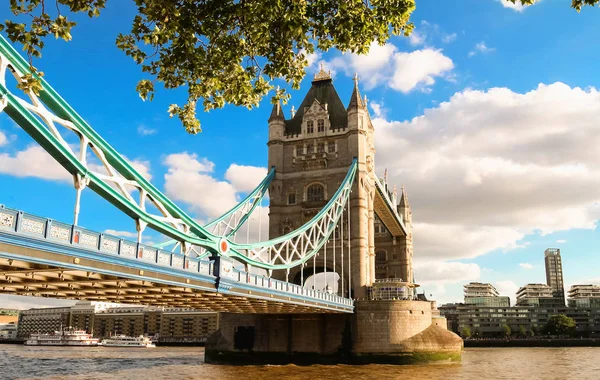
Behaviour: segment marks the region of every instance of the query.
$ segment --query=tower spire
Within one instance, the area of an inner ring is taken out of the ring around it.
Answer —
[[[269,118],[268,121],[271,121],[275,119],[284,119],[280,101],[278,100],[273,106],[273,108]]]
[[[348,106],[348,110],[353,109],[361,109],[365,108],[365,104],[361,98],[361,97],[358,86],[359,77],[358,76],[356,72],[353,79],[354,83],[354,88],[351,97],[350,102]]]
[[[407,194],[404,185],[402,185],[401,190],[401,194],[400,207],[408,207],[409,203],[407,198]]]

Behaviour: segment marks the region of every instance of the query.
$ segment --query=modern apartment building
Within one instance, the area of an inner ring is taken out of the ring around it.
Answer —
[[[471,297],[495,297],[499,296],[499,294],[495,287],[489,283],[469,282],[471,283],[464,285],[463,289],[464,289],[464,298]]]
[[[543,304],[555,303],[554,302],[552,289],[546,284],[535,283],[531,283],[519,288],[516,294],[517,300],[517,305],[524,306],[533,306]]]
[[[464,303],[468,305],[493,306],[500,307],[510,307],[510,298],[506,296],[500,296],[496,288],[492,284],[488,283],[471,282],[471,283],[464,285]]]
[[[568,303],[569,307],[596,308],[600,308],[600,286],[596,285],[589,284],[585,285],[572,285],[568,293],[569,298]]]
[[[565,305],[565,298],[563,276],[561,255],[560,254],[560,249],[554,248],[547,248],[544,253],[545,259],[545,264],[547,285],[551,287],[553,297],[562,300],[562,304]]]
[[[522,327],[527,331],[531,330],[540,332],[551,316],[561,314],[566,315],[574,319],[577,325],[576,329],[580,334],[592,333],[596,334],[600,333],[600,307],[593,308],[550,307],[528,306],[500,307],[494,307],[460,304],[451,304],[438,307],[441,314],[448,319],[448,328],[459,333],[467,326],[472,333],[487,337],[503,335],[505,325],[509,326],[514,333]]]

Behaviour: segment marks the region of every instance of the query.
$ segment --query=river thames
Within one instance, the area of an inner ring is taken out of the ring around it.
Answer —
[[[205,364],[202,347],[162,347],[139,350],[99,347],[93,348],[35,347],[15,345],[0,345],[0,380],[25,379],[100,379],[104,380],[149,379],[204,379],[213,380],[288,379],[333,379],[340,380],[353,379],[412,379],[448,380],[461,379],[469,380],[490,379],[600,379],[600,347],[589,348],[469,348],[464,351],[462,363],[452,364],[397,366],[385,365],[374,365],[352,366],[348,365],[280,366],[230,366]]]

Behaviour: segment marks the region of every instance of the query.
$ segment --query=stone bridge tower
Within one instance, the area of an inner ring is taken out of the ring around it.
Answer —
[[[350,199],[351,241],[351,272],[352,292],[342,294],[355,299],[354,314],[275,314],[271,315],[249,314],[221,314],[219,330],[207,341],[205,355],[207,361],[275,363],[288,362],[317,363],[321,362],[396,363],[459,358],[463,346],[461,338],[446,330],[446,321],[438,315],[434,302],[411,299],[401,289],[413,288],[412,255],[412,217],[407,195],[403,188],[398,202],[398,195],[388,190],[387,179],[378,180],[374,172],[374,130],[367,108],[366,99],[360,97],[357,77],[347,108],[342,102],[333,85],[331,76],[322,69],[315,76],[310,89],[296,112],[286,119],[279,103],[274,106],[269,119],[269,137],[268,146],[269,166],[277,169],[270,188],[269,238],[274,238],[295,230],[319,212],[340,186],[353,159],[357,157],[358,167]],[[301,276],[298,268],[293,272],[274,271],[273,276],[300,284]],[[243,338],[248,340],[249,351],[236,347],[235,341]],[[313,261],[308,260],[304,280],[313,273]],[[326,265],[328,272],[333,270],[332,255],[328,254]],[[315,270],[322,271],[324,255],[320,255]],[[402,224],[389,208],[397,203],[396,210],[401,216]],[[376,277],[394,278],[388,281],[374,284]]]
[[[270,200],[269,237],[275,238],[298,228],[320,211],[337,190],[342,182],[355,156],[359,162],[350,202],[351,214],[352,280],[353,298],[365,298],[366,288],[375,280],[375,246],[373,197],[375,193],[374,177],[374,129],[364,100],[360,96],[357,77],[347,108],[342,102],[328,73],[322,69],[315,76],[311,87],[296,112],[292,108],[292,117],[286,120],[279,103],[274,105],[269,120],[269,138],[268,147],[269,167],[276,167],[276,176],[270,188]],[[300,283],[300,267],[288,275],[289,281]],[[327,272],[333,271],[333,255],[329,254],[327,262]],[[308,261],[304,273],[313,274],[312,262]],[[322,259],[316,268],[319,273],[324,270]],[[338,266],[338,275],[345,276],[345,283],[348,283],[347,273],[340,273]],[[285,274],[274,274],[283,280]]]

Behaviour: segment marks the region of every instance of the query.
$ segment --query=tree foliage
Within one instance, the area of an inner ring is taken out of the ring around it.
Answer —
[[[461,337],[465,338],[466,339],[471,337],[472,333],[471,334],[471,330],[468,326],[464,326],[466,327],[463,327],[460,333]]]
[[[562,335],[570,333],[574,331],[576,326],[575,320],[563,314],[554,315],[548,319],[545,328],[546,332],[555,335]]]
[[[571,0],[571,7],[575,9],[579,12],[582,8],[584,6],[594,6],[600,2],[600,0]],[[515,4],[520,3],[523,5],[532,5],[537,2],[542,1],[540,0],[507,0]]]
[[[205,111],[222,107],[227,103],[250,108],[257,106],[262,98],[274,90],[273,101],[280,99],[286,102],[290,95],[272,84],[275,79],[282,78],[296,90],[299,86],[308,63],[307,57],[318,49],[325,51],[335,47],[343,52],[366,53],[373,41],[384,44],[391,35],[409,35],[413,27],[409,19],[415,7],[416,0],[134,0],[138,13],[133,19],[130,32],[117,35],[116,46],[138,64],[146,77],[139,81],[136,89],[143,100],[153,100],[157,82],[168,89],[183,88],[187,89],[187,104],[172,104],[169,108],[170,115],[178,117],[189,133],[200,132],[200,123],[196,116],[196,107],[200,103]],[[107,4],[107,0],[10,0],[10,9],[19,21],[7,20],[1,25],[11,41],[21,43],[31,60],[41,56],[45,38],[51,35],[69,41],[76,23],[71,17],[75,14],[85,14],[91,18],[98,17]],[[38,72],[32,67],[35,74],[28,76],[21,89],[39,91]]]
[[[503,324],[505,325],[502,325],[503,332],[506,337],[509,337],[511,334],[511,328],[507,324]]]

